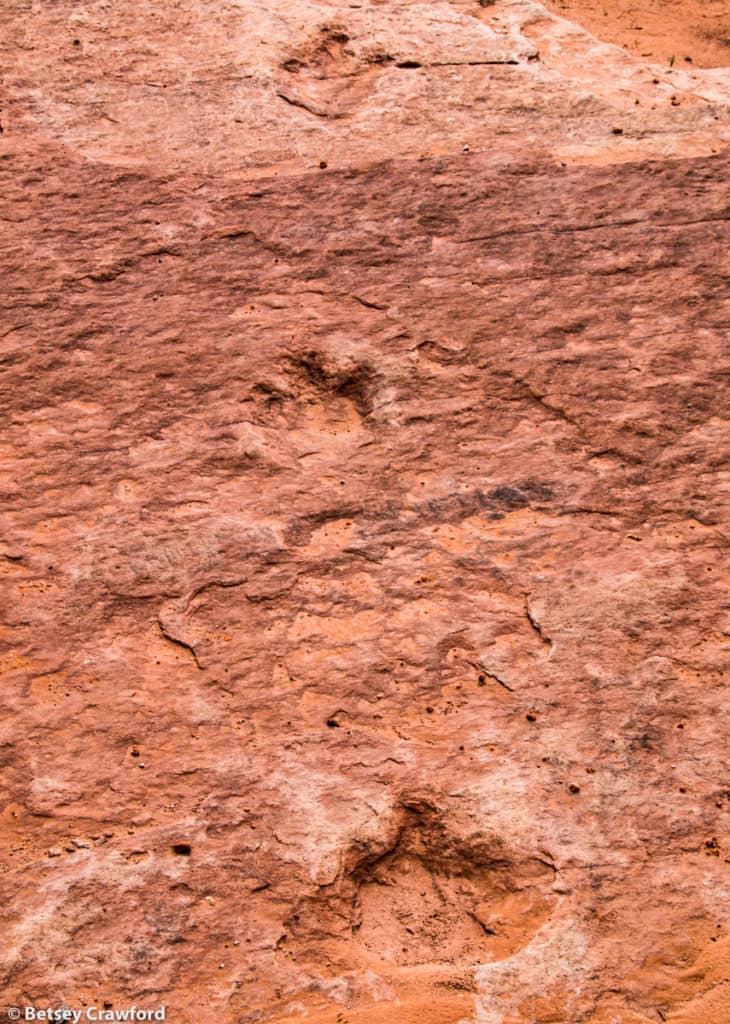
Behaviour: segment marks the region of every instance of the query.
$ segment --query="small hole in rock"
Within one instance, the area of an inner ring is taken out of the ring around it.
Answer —
[[[184,843],[177,843],[173,844],[172,848],[172,852],[176,855],[181,856],[190,856],[192,851],[191,845],[183,842]]]
[[[332,728],[339,728],[340,726],[336,719],[332,718],[327,718],[326,723],[327,727]]]

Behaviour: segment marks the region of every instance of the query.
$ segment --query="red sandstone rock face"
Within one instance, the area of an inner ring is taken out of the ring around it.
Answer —
[[[2,995],[8,1005],[168,1006],[168,1020],[337,1024],[617,1024],[725,1024],[730,998],[727,668],[728,235],[727,72],[656,72],[527,3],[296,8],[151,4],[10,6],[2,174],[3,580],[2,840],[5,917]]]

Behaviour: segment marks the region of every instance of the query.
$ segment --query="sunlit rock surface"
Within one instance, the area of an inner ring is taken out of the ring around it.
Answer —
[[[473,3],[30,3],[6,2],[0,148],[2,187],[2,667],[2,1005],[167,1007],[167,1021],[293,1024],[726,1024],[730,1012],[727,519],[730,287],[730,71],[643,62],[526,0]]]

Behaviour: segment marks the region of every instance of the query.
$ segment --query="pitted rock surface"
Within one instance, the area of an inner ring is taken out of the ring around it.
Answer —
[[[3,1005],[166,1007],[168,1021],[310,1024],[725,1024],[730,1006],[730,782],[726,680],[730,660],[727,550],[730,275],[728,70],[650,65],[532,3],[205,4],[10,3],[8,7],[0,160],[3,202],[2,377],[2,785]]]

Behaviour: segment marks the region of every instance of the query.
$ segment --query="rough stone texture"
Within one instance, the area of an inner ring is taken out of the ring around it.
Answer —
[[[730,9],[724,0],[640,0],[613,0],[609,3],[596,3],[592,0],[547,0],[546,6],[563,16],[573,18],[605,40],[627,48],[638,56],[663,64],[693,63],[703,67],[726,67],[730,62]]]
[[[727,520],[730,277],[728,72],[649,67],[529,2],[329,5],[26,3],[8,2],[0,167],[2,194],[3,581],[2,791],[3,1003],[168,1006],[169,1021],[377,1024],[726,1024],[730,1007]]]

